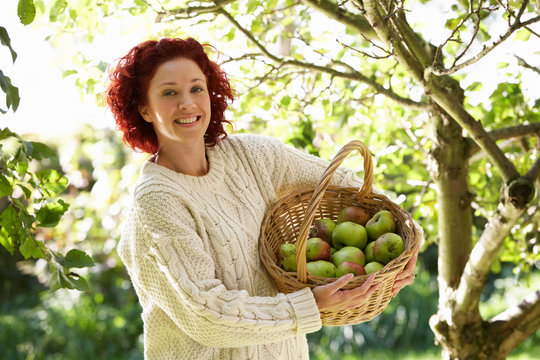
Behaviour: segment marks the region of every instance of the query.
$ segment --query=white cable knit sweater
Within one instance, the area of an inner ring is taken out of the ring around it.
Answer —
[[[205,176],[197,177],[180,174],[149,161],[144,164],[134,194],[134,202],[117,251],[127,268],[143,309],[145,359],[159,360],[174,359],[198,360],[209,359],[272,359],[289,360],[308,359],[309,353],[305,334],[319,330],[321,325],[318,309],[309,288],[285,295],[279,293],[259,259],[258,242],[261,223],[267,208],[279,198],[295,190],[317,182],[328,163],[323,160],[285,145],[274,139],[253,135],[230,135],[208,151],[209,171]],[[360,182],[352,172],[337,171],[332,182],[350,186],[359,186]]]

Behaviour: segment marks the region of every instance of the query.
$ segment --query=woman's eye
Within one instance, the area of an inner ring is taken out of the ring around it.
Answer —
[[[193,93],[197,93],[202,91],[205,90],[201,87],[193,87],[192,90]]]
[[[167,90],[163,92],[163,95],[166,96],[172,96],[176,94],[177,93],[173,90]]]

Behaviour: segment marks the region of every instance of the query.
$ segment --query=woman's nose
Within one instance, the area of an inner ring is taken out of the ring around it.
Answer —
[[[178,105],[179,109],[185,110],[190,109],[194,107],[194,104],[190,96],[186,95],[181,98]]]

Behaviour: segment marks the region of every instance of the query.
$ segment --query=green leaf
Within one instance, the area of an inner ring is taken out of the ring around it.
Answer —
[[[0,26],[0,41],[3,45],[8,47],[11,53],[12,61],[14,63],[17,57],[17,55],[11,45],[11,41],[7,31],[4,27]]]
[[[20,161],[16,163],[15,167],[18,174],[21,179],[27,174],[29,163],[28,165],[28,161]]]
[[[4,210],[0,216],[0,243],[12,254],[15,247],[16,242],[18,238],[17,235],[20,231],[21,226],[18,218],[16,209],[10,203],[9,207]]]
[[[76,70],[67,70],[62,73],[62,78],[64,78],[71,75],[76,74],[79,72]]]
[[[13,189],[12,185],[6,177],[2,174],[0,174],[0,198],[5,197],[3,196],[8,196],[12,195],[13,191]]]
[[[40,186],[47,192],[51,192],[55,195],[62,193],[66,189],[68,182],[67,178],[54,169],[46,169],[36,173],[36,177],[40,180]]]
[[[7,231],[7,230],[2,227],[1,229],[0,227],[0,244],[9,251],[12,256],[15,246],[13,239]]]
[[[75,289],[81,291],[89,291],[89,286],[85,279],[74,273],[64,273],[59,267],[56,271],[55,288],[56,286],[69,289]],[[55,290],[58,288],[53,289],[52,285],[51,290]]]
[[[66,0],[57,0],[51,8],[49,14],[49,19],[51,22],[55,22],[60,15],[63,14],[68,4]]]
[[[468,86],[466,90],[469,91],[478,91],[482,89],[483,85],[481,82],[474,82]]]
[[[530,31],[524,29],[520,29],[522,30],[519,30],[514,38],[514,40],[518,40],[525,41],[529,40],[531,34]]]
[[[15,135],[13,132],[11,132],[7,127],[0,130],[0,140],[2,140],[6,139]]]
[[[21,188],[21,189],[25,195],[26,199],[30,199],[30,198],[32,194],[32,190],[25,186],[21,184],[17,184],[18,187]]]
[[[18,88],[12,85],[10,78],[3,74],[2,70],[0,70],[0,87],[6,95],[6,104],[8,109],[11,107],[15,112],[19,105],[20,100]]]
[[[63,215],[67,210],[69,208],[69,204],[60,199],[56,202],[49,203],[42,207],[36,211],[36,218],[39,223],[39,226],[44,227],[53,227],[57,225]]]
[[[291,102],[291,97],[287,95],[286,95],[282,97],[280,101],[281,105],[286,106],[288,106]]]
[[[64,259],[65,260],[64,267],[67,268],[81,268],[94,266],[95,264],[91,257],[83,251],[76,249],[71,249],[66,255]]]
[[[31,157],[37,160],[41,160],[45,158],[50,158],[54,156],[55,152],[45,144],[38,142],[30,142],[31,146],[32,146],[32,150],[29,154]]]
[[[19,0],[17,11],[20,20],[23,25],[28,25],[34,21],[36,14],[36,9],[33,0]]]
[[[44,254],[45,248],[43,242],[36,240],[28,233],[21,241],[19,248],[19,250],[26,260],[30,257],[37,258],[45,258]]]
[[[79,291],[89,291],[90,289],[89,285],[88,284],[84,278],[77,275],[76,277],[70,274],[68,274],[70,282],[73,284],[74,288],[75,289]]]

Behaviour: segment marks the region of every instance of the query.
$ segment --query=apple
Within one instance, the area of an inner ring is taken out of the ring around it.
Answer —
[[[371,217],[370,213],[366,210],[362,208],[355,206],[349,206],[340,210],[337,219],[337,224],[348,221],[354,222],[363,226],[365,226],[368,221]]]
[[[307,261],[324,260],[328,261],[331,256],[331,248],[330,244],[322,239],[317,237],[307,239],[306,245],[306,257]]]
[[[292,243],[285,243],[280,246],[281,263],[284,270],[289,272],[293,272],[297,271],[296,254],[296,245]]]
[[[306,263],[307,270],[311,275],[315,275],[324,277],[329,278],[335,278],[336,272],[336,268],[334,264],[328,261],[322,260],[318,260],[310,262]]]
[[[365,227],[368,235],[369,239],[375,240],[385,233],[392,232],[396,229],[396,222],[391,212],[387,210],[380,210],[368,221]]]
[[[339,266],[342,262],[352,262],[363,266],[365,263],[365,255],[362,250],[354,246],[346,246],[334,253],[335,254],[331,257],[331,261],[335,266]]]
[[[375,242],[373,249],[373,253],[375,260],[381,263],[386,264],[392,260],[397,258],[404,250],[404,244],[402,238],[398,234],[392,233],[385,233],[378,238]]]
[[[365,272],[366,270],[366,275],[370,274],[379,270],[383,268],[384,266],[384,265],[376,261],[371,261],[373,262],[369,262],[364,266]]]
[[[314,222],[314,223],[310,230],[309,237],[317,237],[322,239],[330,244],[332,240],[332,233],[336,226],[336,223],[331,219],[327,218],[323,218]]]
[[[368,263],[375,260],[374,256],[373,255],[373,247],[375,243],[376,242],[372,241],[368,243],[364,249],[364,253],[366,257],[366,263]]]
[[[366,230],[362,225],[347,221],[348,222],[343,222],[337,225],[334,230],[332,236],[332,242],[334,246],[338,250],[344,246],[355,246],[359,248],[363,248],[366,244],[367,240],[367,234]]]
[[[353,273],[355,276],[364,275],[366,274],[366,271],[362,265],[352,262],[345,261],[340,264],[336,267],[336,277],[340,277],[344,275],[349,273]]]

